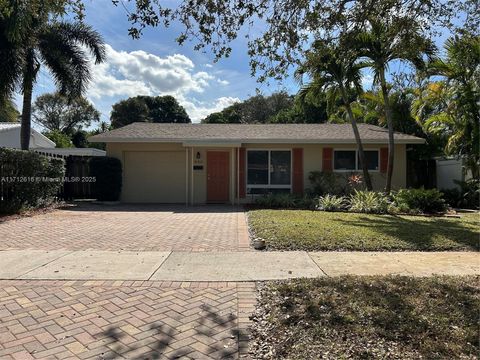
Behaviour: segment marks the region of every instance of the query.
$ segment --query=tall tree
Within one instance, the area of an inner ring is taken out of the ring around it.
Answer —
[[[339,96],[342,100],[351,123],[359,154],[360,163],[362,168],[365,184],[368,190],[373,189],[365,157],[363,146],[358,128],[356,119],[351,108],[351,100],[349,94],[352,89],[358,93],[361,93],[361,75],[360,71],[363,65],[358,63],[356,54],[347,50],[352,45],[347,42],[333,45],[323,41],[317,41],[314,45],[312,50],[307,56],[307,60],[299,68],[296,73],[297,80],[301,81],[306,73],[310,78],[311,82],[300,90],[300,96],[305,96],[308,94],[315,96],[326,93],[329,94],[330,101],[334,101]]]
[[[99,34],[90,27],[80,22],[66,22],[52,20],[52,13],[55,6],[61,8],[57,12],[63,11],[66,1],[54,1],[12,1],[6,6],[0,7],[0,42],[2,46],[0,53],[0,96],[7,96],[19,88],[23,95],[23,100],[21,128],[21,149],[29,149],[31,126],[32,95],[35,82],[41,66],[46,66],[52,75],[59,91],[69,97],[77,97],[83,93],[91,76],[89,64],[88,51],[92,54],[97,65],[105,59],[105,51],[104,44]]]
[[[90,102],[83,97],[77,97],[73,99],[69,99],[59,93],[48,93],[40,96],[35,100],[32,113],[33,121],[50,131],[57,130],[70,135],[84,127],[89,127],[92,122],[97,122],[100,118],[100,114]]]
[[[390,18],[370,18],[366,24],[366,29],[361,32],[351,32],[348,36],[352,37],[352,43],[357,48],[360,57],[366,59],[365,66],[370,67],[374,73],[374,82],[380,86],[383,99],[383,107],[387,124],[389,137],[387,174],[385,190],[386,194],[390,192],[394,165],[394,151],[395,147],[394,136],[394,127],[392,111],[389,96],[389,88],[386,78],[390,63],[396,60],[407,61],[420,69],[424,64],[423,55],[433,56],[434,51],[434,47],[430,40],[426,39],[422,34],[419,23],[410,19],[401,17],[392,17]]]
[[[134,122],[172,123],[190,123],[191,121],[185,109],[178,102],[173,96],[159,96],[155,97],[147,96],[136,96],[118,102],[112,106],[111,119],[112,128],[118,128]]]
[[[0,122],[18,122],[20,114],[17,109],[13,102],[9,99],[7,98],[3,98],[5,99],[0,98]]]
[[[445,44],[445,59],[436,59],[429,64],[427,74],[431,76],[440,76],[441,80],[428,83],[422,89],[418,89],[418,96],[413,107],[413,111],[418,121],[424,128],[428,132],[446,137],[445,153],[462,157],[466,160],[466,165],[476,179],[480,179],[480,50],[480,36],[467,33],[448,39]]]

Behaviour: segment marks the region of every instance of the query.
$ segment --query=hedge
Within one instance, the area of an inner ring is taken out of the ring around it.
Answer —
[[[105,201],[115,201],[119,199],[122,185],[122,166],[119,159],[111,157],[93,157],[89,162],[90,176],[95,177],[95,195],[98,200]]]
[[[51,159],[37,153],[30,151],[0,148],[0,213],[15,213],[24,208],[36,208],[50,204],[55,198],[62,186],[65,173],[64,161],[61,159]]]

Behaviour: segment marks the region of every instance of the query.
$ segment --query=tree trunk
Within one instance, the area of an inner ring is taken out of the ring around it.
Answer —
[[[387,176],[385,190],[386,194],[389,194],[391,190],[391,185],[393,172],[394,162],[394,132],[392,115],[389,101],[387,85],[385,77],[385,73],[384,69],[380,69],[379,74],[381,84],[381,88],[383,97],[388,130],[388,140],[389,138],[388,147],[388,155]]]
[[[21,119],[21,129],[20,134],[21,150],[29,150],[31,131],[31,118],[33,82],[35,76],[34,49],[29,49],[26,60],[26,67],[24,75],[23,84],[23,105]]]
[[[370,176],[368,170],[368,166],[365,160],[365,156],[362,143],[359,132],[357,124],[352,111],[346,90],[345,90],[342,85],[341,89],[342,97],[347,110],[348,115],[350,119],[358,149],[359,157],[362,169],[364,179],[366,187],[368,191],[372,191],[373,189]]]

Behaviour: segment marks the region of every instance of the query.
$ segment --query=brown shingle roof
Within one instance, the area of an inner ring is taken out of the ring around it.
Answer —
[[[285,143],[289,142],[296,143],[355,143],[353,132],[350,124],[177,124],[143,123],[133,123],[124,127],[93,136],[89,138],[89,142],[179,142],[218,143]],[[377,126],[365,124],[359,124],[359,132],[364,143],[388,143],[388,133],[386,129]],[[424,139],[401,133],[395,133],[395,139],[397,143],[423,143]]]

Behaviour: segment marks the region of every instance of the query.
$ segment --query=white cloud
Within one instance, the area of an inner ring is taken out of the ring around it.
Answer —
[[[186,110],[189,114],[193,122],[198,122],[203,119],[211,113],[220,111],[229,106],[237,102],[240,102],[240,99],[236,97],[220,97],[211,102],[202,102],[193,100],[193,101],[188,100],[183,98],[178,99],[182,106],[184,106]]]
[[[104,96],[124,95],[129,96],[133,94],[153,94],[160,95],[169,94],[174,95],[192,92],[203,92],[209,84],[215,77],[203,71],[194,72],[195,65],[187,56],[176,54],[165,57],[160,57],[141,50],[129,52],[123,51],[117,51],[107,44],[107,62],[93,67],[93,81],[88,94],[93,98],[98,98]]]
[[[212,112],[218,111],[240,99],[225,96],[209,101],[198,101],[193,94],[202,94],[214,82],[224,85],[229,85],[228,81],[219,78],[206,71],[195,71],[195,65],[192,60],[181,54],[176,54],[162,57],[140,50],[128,52],[124,51],[118,51],[107,44],[107,62],[92,66],[92,82],[88,90],[88,97],[94,102],[105,102],[106,98],[112,98],[112,104],[121,98],[139,95],[173,95],[186,109],[193,121],[198,121]],[[211,64],[206,64],[207,71],[212,68]]]

